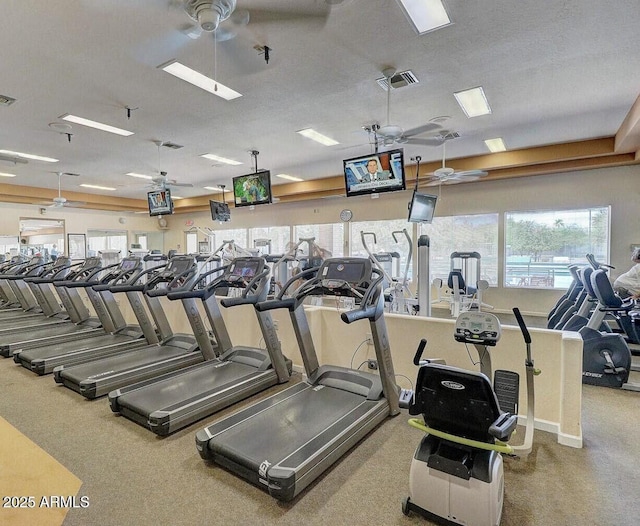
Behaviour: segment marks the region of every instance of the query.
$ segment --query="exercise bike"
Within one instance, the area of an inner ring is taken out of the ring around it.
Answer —
[[[426,433],[415,452],[410,471],[410,495],[403,501],[402,510],[405,515],[415,512],[428,519],[446,523],[480,526],[498,526],[501,520],[504,494],[503,454],[525,457],[531,452],[534,432],[534,376],[540,373],[535,367],[531,355],[531,338],[519,310],[514,308],[514,312],[526,344],[527,418],[523,445],[515,446],[506,444],[516,427],[519,390],[519,375],[511,371],[497,370],[491,385],[491,358],[488,348],[496,345],[501,335],[501,327],[497,316],[486,312],[470,311],[462,313],[456,320],[454,338],[458,341],[474,345],[479,355],[481,372],[474,372],[421,359],[427,340],[421,341],[414,359],[419,368],[415,392],[410,399],[405,394],[402,398],[407,402],[410,415],[422,415],[422,419],[413,418],[408,421],[410,425]]]

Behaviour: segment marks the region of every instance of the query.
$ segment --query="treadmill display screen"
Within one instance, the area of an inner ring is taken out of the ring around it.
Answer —
[[[328,264],[322,275],[323,279],[332,280],[341,280],[353,284],[357,284],[364,280],[365,265],[360,262],[351,262],[347,263],[333,262]]]
[[[251,279],[255,276],[258,269],[259,261],[244,261],[235,265],[231,271],[231,276],[238,276]]]
[[[169,264],[166,270],[172,273],[172,274],[177,275],[181,274],[189,269],[193,265],[193,261],[190,259],[173,259]]]
[[[137,259],[123,259],[121,263],[121,270],[126,271],[134,269],[137,265],[138,261]]]

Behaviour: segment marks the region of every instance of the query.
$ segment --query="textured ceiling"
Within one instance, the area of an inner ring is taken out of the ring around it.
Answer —
[[[360,127],[375,122],[386,125],[386,94],[376,82],[385,66],[413,70],[420,83],[391,92],[390,122],[409,130],[439,116],[449,116],[442,126],[462,134],[446,146],[449,158],[486,154],[484,139],[502,136],[510,150],[614,135],[637,97],[640,85],[640,3],[636,0],[605,3],[592,0],[542,0],[534,2],[475,2],[452,0],[445,2],[454,25],[418,37],[396,2],[391,0],[348,0],[332,8],[328,18],[298,16],[302,11],[316,13],[328,8],[323,0],[238,0],[238,8],[253,9],[256,16],[236,38],[216,45],[209,34],[193,41],[179,30],[191,21],[173,0],[76,0],[72,1],[4,0],[0,20],[0,94],[18,99],[12,106],[0,107],[0,149],[27,152],[59,158],[59,164],[30,163],[13,167],[0,164],[0,170],[18,175],[1,183],[56,189],[55,171],[79,173],[81,177],[63,178],[63,190],[78,191],[80,183],[116,185],[116,196],[142,198],[147,190],[143,182],[123,175],[130,171],[154,174],[163,169],[173,179],[195,186],[173,191],[185,197],[208,194],[204,186],[230,185],[231,177],[252,171],[251,149],[259,150],[258,167],[311,179],[337,175],[342,171],[342,159],[370,152],[367,135]],[[156,67],[174,58],[216,79],[244,95],[229,103],[164,73]],[[73,124],[71,141],[48,125],[67,112],[131,130],[136,134],[123,138]],[[465,118],[452,92],[482,85],[494,113],[471,119]],[[294,133],[309,126],[341,142],[338,146],[324,147]],[[405,157],[420,155],[426,161],[439,159],[440,148],[405,145]],[[217,165],[198,156],[210,152],[244,162],[240,167]],[[181,150],[158,149],[153,140],[171,141],[184,146]],[[253,48],[256,44],[272,48],[270,64]],[[279,8],[282,14],[269,21],[258,8]],[[125,107],[134,108],[129,119]]]

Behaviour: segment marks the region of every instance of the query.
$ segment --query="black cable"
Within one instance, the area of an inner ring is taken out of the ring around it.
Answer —
[[[360,370],[361,367],[367,363],[368,363],[368,360],[363,361],[359,366],[358,366],[356,370]]]

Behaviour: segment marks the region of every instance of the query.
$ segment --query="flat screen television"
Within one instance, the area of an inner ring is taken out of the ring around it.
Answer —
[[[210,200],[210,204],[211,216],[214,221],[225,222],[230,221],[230,209],[227,203]]]
[[[431,223],[433,220],[437,198],[437,196],[421,193],[417,191],[414,191],[412,199],[409,205],[409,215],[408,222],[425,223]]]
[[[384,152],[343,160],[346,191],[347,197],[393,191],[405,190],[405,179],[403,149],[397,149]]]
[[[171,198],[170,190],[168,189],[161,189],[148,192],[147,196],[148,200],[149,214],[150,216],[169,215],[173,213],[173,202]]]
[[[236,207],[257,205],[262,204],[267,204],[272,202],[270,171],[266,170],[262,170],[255,173],[239,176],[233,178],[234,202]]]

